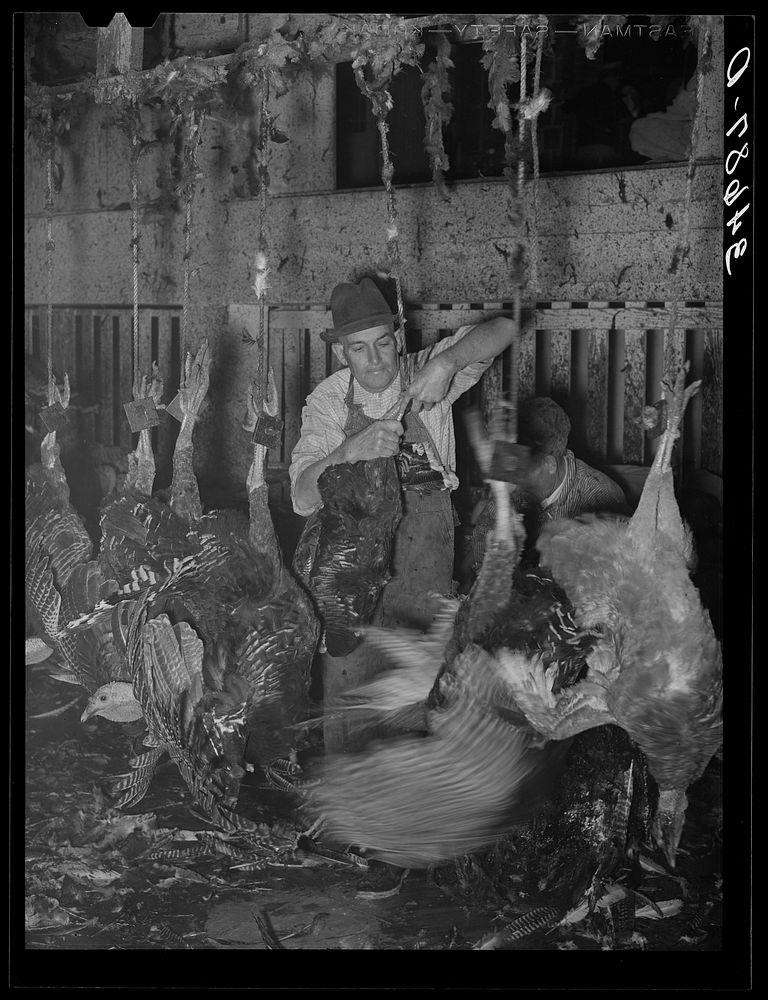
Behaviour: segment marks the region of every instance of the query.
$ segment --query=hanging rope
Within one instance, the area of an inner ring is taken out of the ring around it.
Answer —
[[[533,199],[531,236],[530,245],[531,249],[530,268],[532,288],[535,292],[538,288],[538,204],[540,167],[538,141],[538,123],[541,67],[543,50],[543,44],[541,32],[537,32],[534,77],[533,100],[535,111],[531,118],[531,133],[533,168]]]
[[[46,123],[48,154],[47,159],[46,213],[46,269],[47,291],[46,326],[47,348],[47,394],[48,406],[54,403],[53,376],[52,330],[53,318],[53,288],[54,254],[55,245],[52,232],[53,194],[53,156],[55,143],[53,131],[53,119],[51,106],[49,102],[46,111]]]
[[[518,118],[518,159],[517,182],[517,197],[521,200],[525,176],[525,163],[523,153],[523,147],[525,131],[525,116],[521,113]],[[520,107],[524,106],[527,98],[527,34],[523,32],[520,43]]]
[[[519,391],[519,356],[518,345],[522,319],[522,274],[517,277],[514,298],[514,318],[518,334],[508,349],[511,375],[509,393],[508,432],[513,441],[517,441],[517,415]],[[516,194],[518,205],[522,207],[522,201],[525,178],[525,162],[523,152],[525,129],[525,116],[520,114],[518,120],[518,161]],[[527,34],[523,32],[520,43],[520,107],[524,106],[527,96]],[[523,219],[521,211],[519,219],[520,231],[522,233]]]
[[[259,189],[260,200],[258,244],[259,252],[259,264],[263,265],[264,274],[266,277],[266,261],[265,228],[267,204],[267,158],[269,135],[268,103],[269,95],[269,74],[264,68],[261,73],[261,112],[260,139],[262,162]],[[259,346],[258,389],[259,400],[263,406],[267,391],[267,376],[269,365],[269,336],[266,323],[266,284],[264,284],[259,300],[259,327],[258,340]]]
[[[387,247],[391,270],[395,284],[397,299],[397,325],[405,334],[405,321],[403,300],[400,276],[399,233],[395,197],[392,183],[393,171],[388,140],[388,127],[386,119],[386,107],[380,106],[376,112],[377,125],[380,137],[382,156],[382,180],[385,186],[387,210]]]
[[[190,274],[192,210],[196,179],[197,165],[197,148],[200,141],[200,132],[202,125],[202,115],[199,121],[193,108],[190,112],[188,133],[184,156],[188,161],[185,166],[188,173],[184,187],[185,209],[184,235],[183,278],[179,384],[183,387],[185,376],[185,361],[187,353]]]
[[[397,301],[397,327],[405,332],[405,317],[400,274],[399,233],[395,196],[392,182],[394,170],[389,149],[387,115],[393,104],[388,87],[389,77],[384,84],[373,89],[366,80],[362,66],[356,66],[354,70],[356,81],[360,90],[370,100],[380,138],[382,161],[381,175],[386,194],[387,216],[387,248],[391,275],[394,279]]]
[[[139,375],[139,302],[138,298],[139,280],[139,244],[138,221],[138,180],[139,134],[136,117],[132,115],[130,140],[131,144],[130,167],[131,191],[131,229],[132,265],[133,273],[132,277],[133,311],[132,334],[133,360],[133,384],[134,400],[139,398],[139,387],[138,383]]]
[[[669,343],[672,344],[678,318],[679,302],[682,296],[683,279],[682,270],[684,261],[690,249],[690,221],[692,198],[692,186],[697,164],[697,155],[698,137],[700,129],[704,81],[704,60],[709,57],[711,45],[711,17],[707,15],[706,27],[703,31],[700,24],[697,51],[697,78],[696,99],[691,132],[690,147],[687,166],[681,236],[675,252],[676,266],[676,278],[670,319],[669,336]]]

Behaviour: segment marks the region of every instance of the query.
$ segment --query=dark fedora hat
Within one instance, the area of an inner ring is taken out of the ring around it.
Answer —
[[[358,282],[344,282],[335,286],[331,295],[331,311],[333,319],[333,329],[321,332],[321,338],[328,343],[338,342],[344,336],[380,326],[386,326],[394,333],[393,315],[382,292],[371,278],[365,277]]]

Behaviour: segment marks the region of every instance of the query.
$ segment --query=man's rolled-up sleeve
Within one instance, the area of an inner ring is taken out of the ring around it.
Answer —
[[[445,402],[452,404],[465,392],[477,383],[484,373],[492,363],[493,359],[474,362],[457,372],[452,381],[448,392],[445,398]],[[454,334],[439,341],[418,353],[416,367],[421,368],[426,361],[452,346],[473,330],[476,324],[461,326]]]
[[[321,504],[305,507],[298,502],[295,494],[296,482],[306,468],[331,454],[344,440],[344,432],[337,415],[327,400],[313,392],[308,398],[302,412],[300,437],[292,453],[289,471],[291,499],[294,511],[301,516],[310,516]]]

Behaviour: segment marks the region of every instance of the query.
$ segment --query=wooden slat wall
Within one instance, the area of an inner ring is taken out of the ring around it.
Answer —
[[[696,468],[704,462],[712,471],[721,474],[722,436],[722,360],[721,307],[719,303],[697,303],[678,306],[676,331],[670,338],[671,303],[547,303],[532,312],[522,333],[519,352],[519,392],[521,401],[534,395],[550,395],[566,409],[572,422],[572,446],[577,455],[594,464],[650,464],[658,442],[645,434],[641,424],[643,406],[660,400],[661,380],[671,365],[690,359],[693,373],[701,369],[712,385],[689,411],[678,458],[685,453],[684,468]],[[311,390],[338,366],[318,334],[331,325],[331,315],[323,306],[307,307],[273,306],[270,311],[270,327],[275,337],[298,336],[298,359],[292,346],[290,364],[297,364]],[[509,314],[508,304],[488,303],[481,308],[462,306],[448,308],[427,304],[406,310],[408,348],[424,347],[461,326],[500,314]],[[461,405],[482,405],[498,388],[478,386]],[[294,423],[287,429],[282,462],[287,465],[301,425]],[[508,364],[502,361],[502,388],[509,389]],[[300,394],[296,412],[300,412],[306,393]],[[499,375],[495,369],[486,379]]]
[[[115,442],[114,434],[113,377],[113,341],[111,316],[103,315],[99,317],[98,329],[95,334],[96,366],[96,375],[98,382],[98,396],[100,405],[99,422],[99,442],[106,446],[112,446]],[[119,437],[119,425],[117,431]]]
[[[702,446],[700,458],[700,466],[722,476],[723,428],[723,410],[722,406],[723,394],[722,374],[723,352],[723,338],[722,329],[708,329],[705,334],[705,341],[702,394]]]
[[[138,436],[132,434],[123,407],[124,402],[133,399],[133,337],[132,333],[133,315],[112,314],[113,363],[115,367],[113,383],[113,413],[114,443],[119,445],[126,452],[134,448],[138,440]],[[140,369],[149,372],[151,362],[146,353],[140,339],[139,349]],[[141,320],[139,326],[139,337],[141,338]]]
[[[66,371],[76,400],[72,413],[77,417],[79,433],[84,440],[130,450],[135,442],[122,407],[133,395],[133,368],[132,309],[128,307],[73,306],[53,308],[52,358],[54,373],[60,383]],[[179,309],[142,307],[139,312],[139,362],[142,371],[149,372],[152,360],[157,360],[165,382],[164,401],[169,402],[179,389]],[[46,308],[41,306],[27,307],[25,318],[25,349],[43,365],[47,365]],[[158,466],[170,462],[178,426],[170,417],[152,432]]]
[[[291,453],[299,437],[301,409],[304,401],[302,393],[302,379],[305,363],[302,359],[302,350],[304,339],[303,330],[286,330],[283,339],[283,389],[281,396],[283,403],[283,417],[285,425],[282,454],[282,463],[285,467],[290,464]]]
[[[643,407],[645,402],[646,366],[646,333],[642,331],[625,331],[624,348],[624,426],[623,457],[625,463],[642,465],[644,461],[644,441],[645,435],[641,424]]]
[[[722,473],[722,311],[719,303],[687,304],[678,308],[676,333],[669,335],[670,305],[633,303],[545,303],[528,313],[519,346],[519,399],[550,393],[568,412],[572,425],[571,445],[576,454],[595,464],[650,464],[658,442],[645,434],[640,423],[643,405],[655,403],[661,396],[661,380],[674,362],[690,359],[694,376],[704,378],[702,391],[689,408],[679,451],[685,471],[702,467]],[[132,441],[122,404],[132,397],[132,312],[130,307],[55,307],[53,335],[54,368],[58,379],[68,370],[73,389],[101,407],[80,420],[84,438],[129,449]],[[301,408],[308,393],[340,366],[319,333],[331,325],[331,316],[325,307],[272,306],[269,311],[269,360],[275,370],[285,431],[282,447],[269,454],[271,467],[286,468],[300,431]],[[140,367],[146,371],[155,357],[166,381],[163,401],[169,402],[179,389],[180,308],[142,306],[140,310]],[[406,309],[408,346],[425,347],[461,326],[511,311],[508,303],[485,303],[482,307],[427,305]],[[47,358],[45,307],[30,306],[25,317],[25,348],[44,364]],[[154,433],[158,467],[169,462],[178,428],[174,420],[164,420]],[[229,322],[239,323],[254,336],[259,327],[257,305],[232,305]],[[499,386],[477,386],[461,404],[483,406]],[[509,362],[506,357],[493,371],[504,392],[509,390]]]

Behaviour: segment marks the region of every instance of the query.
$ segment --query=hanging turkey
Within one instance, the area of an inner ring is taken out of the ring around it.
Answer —
[[[699,390],[700,381],[685,387],[687,364],[677,372],[674,384],[663,385],[668,420],[636,510],[629,522],[588,516],[572,521],[555,522],[543,529],[538,544],[542,563],[564,589],[574,606],[577,625],[601,635],[584,680],[561,692],[554,687],[555,676],[540,657],[526,659],[509,650],[498,651],[516,701],[530,723],[547,739],[561,739],[598,725],[613,723],[623,728],[645,753],[660,792],[653,833],[672,867],[684,825],[687,789],[703,772],[722,741],[722,657],[710,619],[688,574],[693,560],[691,536],[681,519],[674,492],[671,456],[688,400]]]
[[[324,624],[324,644],[330,656],[346,656],[360,643],[362,627],[369,622],[382,590],[390,576],[390,564],[393,540],[402,512],[399,477],[395,461],[391,458],[377,458],[365,461],[332,465],[320,475],[318,485],[322,504],[313,526],[309,527],[294,560],[295,569],[312,595]]]
[[[114,721],[132,721],[139,717],[130,688],[124,647],[114,641],[116,623],[101,617],[91,630],[66,631],[64,625],[85,615],[108,596],[134,592],[168,577],[188,555],[200,555],[202,541],[189,536],[187,522],[173,511],[175,495],[172,490],[171,506],[151,496],[156,471],[149,429],[141,430],[136,450],[129,455],[129,470],[120,493],[103,506],[99,552],[93,560],[93,547],[82,520],[71,502],[54,430],[41,443],[43,480],[28,479],[26,503],[26,578],[28,629],[35,633],[36,647],[41,640],[59,652],[60,666],[54,676],[58,679],[84,686],[90,694],[107,683],[112,684],[106,701],[102,690],[99,695],[104,715]],[[138,374],[134,388],[134,400],[150,398],[159,406],[164,385],[154,364],[150,378]],[[52,382],[53,397],[66,411],[70,398],[69,381],[66,375],[63,395]],[[110,707],[114,701],[123,703],[116,713]],[[197,360],[205,359],[205,343]]]
[[[349,713],[376,713],[390,729],[414,728],[415,733],[371,744],[362,754],[329,757],[319,768],[316,782],[308,791],[307,808],[320,818],[321,828],[339,842],[357,845],[372,857],[405,867],[429,866],[488,845],[530,814],[557,774],[567,749],[567,742],[544,746],[512,699],[503,672],[488,646],[508,622],[507,639],[526,652],[534,648],[557,668],[562,685],[582,674],[594,637],[575,628],[567,598],[544,573],[513,591],[525,536],[520,514],[510,506],[508,484],[491,482],[497,505],[497,524],[488,544],[479,576],[466,601],[444,599],[429,634],[366,627],[364,638],[398,666],[348,695]]]
[[[127,665],[114,646],[110,624],[102,622],[90,631],[72,634],[65,631],[65,624],[119,591],[118,583],[93,557],[93,545],[81,519],[70,502],[69,490],[61,461],[56,429],[46,433],[41,443],[42,476],[27,478],[25,504],[25,587],[28,632],[35,633],[27,641],[28,663],[43,659],[51,649],[58,653],[55,677],[94,691],[104,683],[127,681]],[[66,412],[70,399],[69,380],[66,374],[62,392],[51,377],[50,398]]]
[[[132,772],[117,786],[123,806],[139,801],[149,786],[156,763],[166,750],[178,765],[195,798],[214,820],[229,829],[242,822],[233,812],[245,764],[260,766],[269,783],[285,789],[296,770],[294,725],[305,717],[308,705],[309,671],[317,640],[317,625],[308,600],[283,564],[269,511],[264,471],[266,447],[256,444],[248,479],[250,519],[232,510],[193,517],[201,509],[190,454],[193,422],[207,390],[209,358],[201,363],[188,368],[187,387],[182,396],[183,425],[174,455],[174,493],[181,491],[190,519],[189,538],[200,545],[199,556],[187,556],[183,563],[193,566],[178,579],[145,591],[137,600],[119,605],[130,662],[134,701],[140,704],[149,729],[146,751],[132,760]],[[105,714],[100,691],[85,714]],[[270,374],[268,408],[276,414],[276,394]],[[75,627],[81,628],[109,611],[104,608]],[[256,402],[249,399],[250,425],[255,424]],[[217,776],[213,783],[202,780],[213,768]]]

